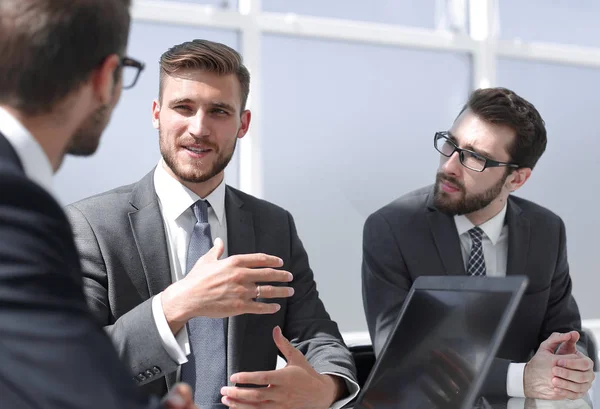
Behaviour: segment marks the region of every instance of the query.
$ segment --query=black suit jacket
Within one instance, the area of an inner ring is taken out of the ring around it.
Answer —
[[[83,294],[80,266],[69,223],[58,203],[40,186],[28,179],[14,150],[5,137],[0,133],[0,407],[13,409],[28,408],[52,409],[115,408],[158,408],[156,400],[150,402],[140,394],[120,362],[109,339],[91,316]]]
[[[364,225],[362,275],[363,299],[370,335],[373,341],[376,354],[380,352],[393,326],[413,281],[420,275],[466,275],[458,234],[453,218],[437,210],[433,203],[433,187],[426,187],[408,194],[387,205],[370,216]],[[572,286],[567,259],[565,227],[560,217],[535,203],[509,195],[506,219],[509,229],[507,275],[526,275],[529,279],[529,285],[494,361],[483,390],[487,394],[505,395],[507,370],[510,362],[526,362],[544,340],[554,332],[581,331],[581,321],[577,305],[571,293]],[[581,333],[580,345],[584,351],[587,345],[585,335]]]
[[[85,293],[93,313],[109,333],[121,356],[128,364],[140,385],[146,392],[157,393],[164,392],[174,382],[178,363],[171,358],[163,347],[153,318],[151,305],[153,297],[171,284],[171,273],[164,225],[153,181],[153,171],[138,182],[103,193],[68,206],[67,212],[72,224],[83,264]],[[278,351],[272,339],[272,330],[277,324],[281,327],[284,335],[302,352],[317,371],[341,374],[352,380],[356,379],[353,360],[342,340],[336,323],[331,320],[320,299],[306,253],[299,238],[291,215],[284,209],[226,186],[225,202],[229,255],[262,252],[280,257],[284,262],[283,269],[292,272],[294,279],[291,283],[296,292],[291,298],[275,300],[283,307],[273,315],[245,314],[228,319],[227,360],[228,377],[236,372],[270,370],[275,368]]]

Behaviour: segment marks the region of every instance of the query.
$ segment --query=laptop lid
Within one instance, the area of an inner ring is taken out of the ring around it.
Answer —
[[[385,344],[355,405],[355,409],[405,408],[410,409],[459,409],[472,407],[492,361],[501,343],[527,285],[528,279],[523,276],[512,276],[499,278],[460,276],[421,276],[415,281],[404,303],[394,328]]]

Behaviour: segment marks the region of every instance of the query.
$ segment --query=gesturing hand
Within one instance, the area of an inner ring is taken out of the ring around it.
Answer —
[[[261,299],[284,298],[292,296],[294,292],[293,288],[285,286],[262,285],[259,283],[275,282],[288,283],[294,278],[290,272],[276,269],[284,264],[280,258],[265,254],[251,254],[235,255],[219,260],[224,250],[223,241],[217,238],[211,250],[201,257],[184,279],[177,281],[162,292],[161,299],[164,313],[174,333],[190,319],[197,316],[220,318],[229,317],[247,313],[256,314],[273,314],[281,308],[279,304],[262,302],[255,300],[259,295]]]
[[[283,335],[280,328],[276,327],[273,331],[273,337],[277,346],[287,361],[286,367],[272,371],[252,372],[242,372],[232,375],[231,382],[242,384],[267,385],[263,387],[255,388],[233,387],[224,387],[220,390],[223,395],[222,402],[230,408],[241,409],[301,409],[306,408],[323,409],[327,408],[343,394],[346,387],[341,378],[317,373],[308,362],[302,353],[295,348]]]
[[[563,334],[554,333],[545,341],[541,343],[537,352],[525,367],[524,376],[524,389],[526,397],[531,398],[555,400],[566,399],[579,399],[588,391],[594,378],[593,369],[593,362],[575,348],[575,344],[579,338],[579,334],[575,331]]]
[[[165,397],[162,402],[166,409],[198,409],[198,407],[194,404],[193,400],[192,391],[191,387],[187,384],[183,383],[178,383],[173,387]]]

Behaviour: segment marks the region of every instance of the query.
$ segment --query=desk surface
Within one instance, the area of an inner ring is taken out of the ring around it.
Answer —
[[[576,400],[551,401],[543,400],[516,398],[512,398],[502,401],[490,399],[489,403],[492,409],[589,409],[593,408],[600,409],[600,373],[596,373],[596,378],[590,391],[582,399]]]

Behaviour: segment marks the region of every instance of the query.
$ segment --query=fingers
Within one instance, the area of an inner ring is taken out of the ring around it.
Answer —
[[[565,391],[570,392],[569,396],[576,395],[576,397],[569,397],[569,399],[578,399],[590,389],[592,383],[578,383],[572,382],[559,378],[554,377],[552,380],[552,385],[560,391]]]
[[[307,362],[303,354],[294,347],[283,335],[280,327],[276,326],[273,330],[273,338],[276,345],[288,363],[288,364],[298,365],[302,365]]]
[[[278,270],[271,268],[256,268],[254,269],[250,269],[244,270],[244,279],[247,281],[256,283],[257,282],[280,282],[285,283],[293,281],[293,276],[290,272],[283,270]]]
[[[247,301],[243,306],[238,309],[239,313],[237,314],[254,314],[258,315],[273,314],[279,311],[281,308],[280,304],[274,303],[267,303],[251,301]]]
[[[550,337],[541,343],[539,350],[543,350],[548,352],[553,353],[561,343],[569,341],[571,338],[571,333],[553,333]]]
[[[167,395],[164,400],[165,407],[168,409],[186,409],[195,407],[193,404],[192,389],[188,384],[182,383],[177,383],[170,391]]]
[[[220,238],[216,238],[214,242],[213,247],[205,254],[200,258],[200,260],[205,260],[213,261],[217,260],[223,255],[224,249],[224,244],[222,239]]]
[[[560,367],[577,371],[592,371],[593,367],[593,362],[589,357],[583,356],[570,355],[567,357],[561,357],[557,362],[557,366]]]
[[[294,288],[290,287],[278,286],[264,285],[260,285],[260,298],[266,299],[281,298],[287,298],[293,296],[294,292],[295,292]],[[254,288],[253,294],[254,298],[256,295],[256,291]]]
[[[253,387],[249,388],[245,387],[222,387],[221,390],[221,394],[225,397],[233,399],[237,401],[242,401],[248,403],[258,403],[276,399],[275,398],[275,394],[273,391],[274,388],[264,387]]]
[[[221,400],[222,403],[232,409],[281,409],[285,407],[285,406],[281,404],[277,404],[271,401],[255,402],[240,401],[226,396],[223,396]]]
[[[280,383],[278,377],[277,370],[273,370],[271,371],[241,372],[234,374],[230,377],[231,382],[237,384],[266,385],[276,385]]]
[[[283,266],[283,261],[278,257],[261,253],[256,253],[252,254],[246,254],[236,255],[229,257],[230,261],[236,266],[241,267],[253,268],[264,267],[278,268]]]
[[[561,378],[564,380],[573,382],[578,383],[589,383],[593,381],[595,377],[594,373],[590,370],[584,371],[572,370],[561,367],[552,367],[552,375],[556,377]]]

